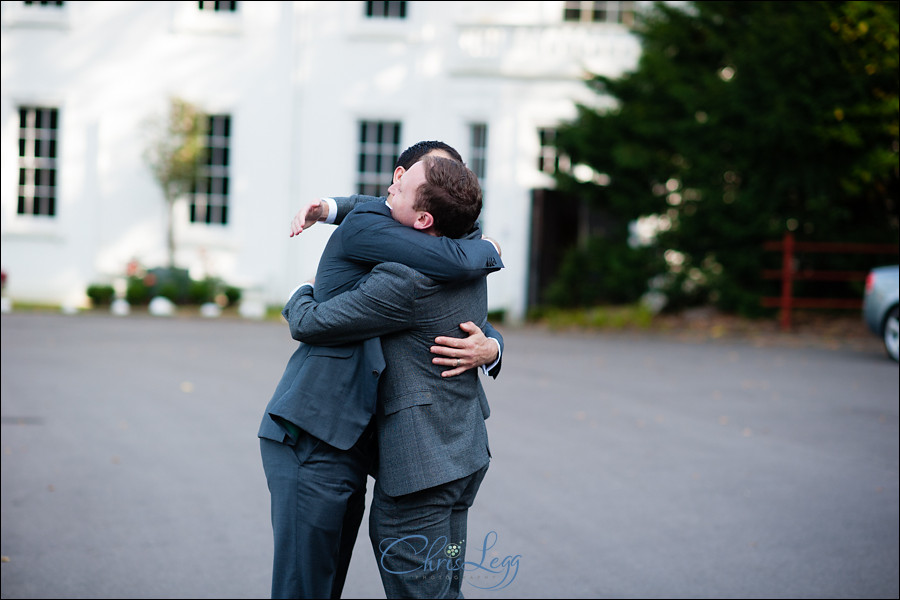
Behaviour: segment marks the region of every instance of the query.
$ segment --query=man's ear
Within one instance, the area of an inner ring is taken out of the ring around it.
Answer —
[[[399,166],[394,169],[392,183],[397,183],[405,172],[405,167]]]
[[[432,228],[434,225],[434,218],[429,212],[425,211],[419,211],[416,220],[413,225],[413,228],[419,230],[426,230]]]

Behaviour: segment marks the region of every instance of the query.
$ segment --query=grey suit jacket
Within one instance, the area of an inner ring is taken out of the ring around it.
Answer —
[[[257,436],[280,442],[294,440],[304,431],[337,448],[347,450],[357,441],[374,416],[379,377],[384,365],[380,340],[373,338],[336,348],[327,348],[300,344],[288,363],[267,406]],[[502,266],[499,255],[490,244],[480,241],[480,233],[474,231],[470,240],[454,240],[429,236],[396,222],[384,202],[365,202],[353,211],[330,238],[321,257],[316,277],[315,298],[321,301],[354,287],[376,263],[398,258],[438,279],[446,280],[480,278]],[[292,322],[296,293],[285,306],[282,314],[288,323]],[[495,330],[489,334],[497,339],[502,346],[502,337]],[[490,371],[495,377],[500,365]]]
[[[291,315],[291,328],[302,341],[309,344],[344,343],[380,336],[386,364],[380,380],[376,419],[378,431],[379,461],[377,476],[384,492],[392,496],[403,495],[452,481],[471,474],[487,464],[490,458],[483,406],[487,404],[477,368],[455,377],[441,378],[444,367],[432,364],[429,349],[437,335],[460,337],[459,322],[472,321],[482,327],[486,324],[487,293],[485,277],[460,283],[437,283],[408,267],[395,263],[386,263],[376,267],[358,288],[321,303],[315,302],[311,289],[301,290]]]

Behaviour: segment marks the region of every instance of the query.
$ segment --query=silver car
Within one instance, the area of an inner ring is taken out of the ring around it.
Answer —
[[[872,269],[869,273],[866,280],[863,307],[863,317],[870,330],[882,337],[886,352],[894,361],[898,361],[898,339],[900,339],[900,324],[898,324],[898,283],[900,279],[900,266],[885,266]]]

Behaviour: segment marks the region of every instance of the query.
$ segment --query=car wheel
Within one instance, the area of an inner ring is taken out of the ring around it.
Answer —
[[[894,306],[889,313],[884,323],[883,330],[883,339],[885,349],[889,357],[898,362],[898,346],[900,346],[900,321],[898,321],[898,307]]]

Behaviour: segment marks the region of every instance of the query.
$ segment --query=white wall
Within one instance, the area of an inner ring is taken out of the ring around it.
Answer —
[[[2,265],[9,277],[7,295],[19,301],[83,305],[86,285],[120,276],[131,258],[153,267],[165,262],[165,207],[160,193],[142,161],[141,121],[166,109],[168,97],[179,95],[209,112],[232,115],[230,220],[225,228],[189,224],[187,203],[177,205],[176,234],[179,261],[198,275],[215,274],[277,305],[297,282],[311,277],[332,227],[319,224],[297,238],[288,238],[289,220],[302,204],[323,195],[349,195],[355,191],[358,120],[402,121],[403,147],[424,139],[441,139],[469,155],[469,123],[488,123],[488,158],[482,223],[487,234],[501,241],[506,269],[488,278],[491,309],[506,309],[513,320],[525,312],[530,230],[530,189],[552,184],[537,168],[538,127],[550,127],[574,115],[574,102],[597,102],[581,81],[585,69],[615,74],[635,65],[639,51],[636,41],[621,26],[562,23],[562,2],[409,2],[406,20],[365,19],[363,2],[240,2],[238,15],[198,13],[195,2],[67,2],[63,11],[23,7],[21,3],[3,2],[0,188]],[[57,106],[61,112],[57,216],[50,220],[16,215],[18,105]]]

